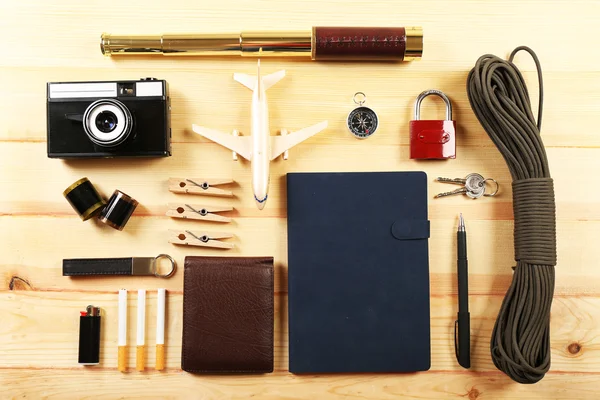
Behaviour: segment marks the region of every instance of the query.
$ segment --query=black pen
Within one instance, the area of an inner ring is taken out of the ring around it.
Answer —
[[[459,219],[459,224],[457,234],[457,257],[458,301],[459,302],[457,320],[455,323],[455,351],[458,362],[463,368],[470,368],[470,317],[468,301],[468,267],[467,252],[466,233],[464,221],[461,213]]]

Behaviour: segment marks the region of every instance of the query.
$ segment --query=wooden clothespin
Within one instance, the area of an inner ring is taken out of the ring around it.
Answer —
[[[169,203],[166,215],[170,217],[205,221],[220,222],[226,223],[231,222],[231,218],[215,214],[221,212],[232,211],[234,207],[205,206],[180,203]]]
[[[233,238],[233,235],[228,233],[206,232],[200,232],[194,233],[188,230],[183,231],[179,230],[169,230],[169,242],[173,244],[216,248],[229,249],[235,246],[231,243],[223,242],[217,239]]]
[[[222,189],[214,187],[215,186],[233,183],[233,180],[229,179],[204,179],[198,178],[192,179],[182,178],[169,178],[169,189],[171,192],[183,194],[193,194],[224,197],[233,197],[232,191]]]

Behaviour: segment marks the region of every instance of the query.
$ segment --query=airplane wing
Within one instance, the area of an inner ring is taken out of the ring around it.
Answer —
[[[251,137],[247,137],[235,136],[199,126],[194,124],[192,127],[193,131],[235,152],[247,160],[251,160],[252,156],[252,144]]]
[[[314,125],[289,134],[285,136],[272,136],[271,139],[271,155],[270,159],[273,160],[287,150],[325,129],[328,125],[327,120]]]

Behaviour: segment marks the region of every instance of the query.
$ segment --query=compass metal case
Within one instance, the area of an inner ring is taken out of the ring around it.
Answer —
[[[353,100],[358,106],[349,113],[347,117],[347,125],[348,129],[356,138],[365,139],[373,135],[378,128],[379,120],[378,116],[375,111],[370,108],[363,105],[366,100],[366,95],[361,92],[357,92],[354,96]]]

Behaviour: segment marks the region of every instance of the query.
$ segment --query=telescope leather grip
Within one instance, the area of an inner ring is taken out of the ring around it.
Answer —
[[[404,27],[314,27],[313,35],[314,39],[313,58],[317,60],[363,60],[386,61],[403,61],[405,56],[407,35]]]

